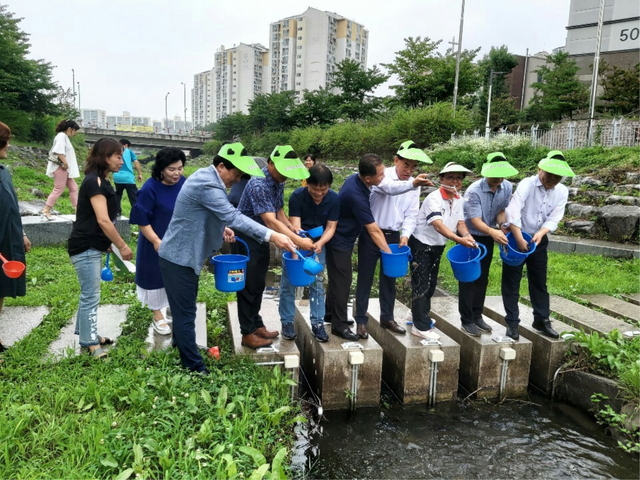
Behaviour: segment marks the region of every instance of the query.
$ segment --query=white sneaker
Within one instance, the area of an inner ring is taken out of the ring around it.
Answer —
[[[164,319],[157,320],[153,319],[152,324],[153,324],[153,328],[158,334],[163,335],[168,335],[171,333],[171,329],[167,323],[166,319],[162,318]]]
[[[418,329],[417,329],[414,324],[411,330],[411,334],[418,337],[423,338],[430,340],[438,340],[441,336],[432,330],[422,331]]]

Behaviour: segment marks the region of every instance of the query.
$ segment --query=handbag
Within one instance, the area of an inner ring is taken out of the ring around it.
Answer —
[[[63,164],[59,157],[58,158],[58,154],[53,152],[54,151],[50,151],[48,155],[48,161],[53,163],[59,166],[62,166]]]

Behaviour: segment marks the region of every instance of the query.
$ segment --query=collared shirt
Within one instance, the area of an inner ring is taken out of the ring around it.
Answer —
[[[327,221],[338,221],[340,213],[340,204],[338,199],[338,195],[334,190],[329,190],[320,203],[316,204],[305,186],[295,190],[291,195],[289,201],[289,217],[299,217],[301,220],[301,226],[303,230],[309,230],[319,226],[326,227]]]
[[[513,196],[506,210],[507,221],[532,235],[543,227],[547,228],[551,233],[556,230],[560,221],[563,217],[568,197],[568,187],[558,183],[554,188],[547,190],[540,181],[538,174],[524,179],[519,183]]]
[[[378,226],[384,230],[401,231],[402,236],[410,237],[415,228],[420,205],[419,203],[420,187],[413,187],[413,178],[405,181],[399,179],[395,166],[385,168],[385,176],[382,182],[377,186],[372,187],[370,199],[371,210]]]
[[[432,224],[436,220],[440,220],[450,229],[455,232],[456,231],[458,222],[464,220],[464,214],[463,209],[464,199],[452,197],[450,198],[444,198],[440,188],[427,196],[422,205],[419,212],[416,226],[413,236],[424,244],[434,246],[440,246],[445,245],[447,238],[438,233]]]
[[[257,222],[264,225],[264,222],[260,216],[261,214],[270,212],[275,214],[283,208],[284,204],[284,183],[277,182],[269,172],[266,166],[262,170],[266,177],[252,177],[247,184],[238,205],[238,209],[245,215]]]
[[[487,182],[486,178],[482,178],[469,186],[464,195],[464,210],[467,228],[472,235],[483,236],[487,235],[481,232],[474,227],[471,221],[474,218],[479,218],[487,225],[492,228],[495,226],[497,217],[499,213],[507,208],[511,197],[513,186],[509,181],[505,180],[498,186],[495,192],[492,191]]]
[[[348,251],[352,250],[356,240],[360,233],[362,226],[370,224],[375,222],[370,206],[370,189],[360,178],[358,174],[356,173],[346,179],[338,195],[340,203],[340,215],[335,234],[328,244],[333,248],[339,250]]]

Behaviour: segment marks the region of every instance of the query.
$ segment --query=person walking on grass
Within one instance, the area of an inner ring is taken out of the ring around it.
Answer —
[[[132,209],[137,202],[138,190],[136,183],[136,177],[133,170],[135,166],[137,173],[137,181],[142,181],[143,178],[140,164],[134,152],[130,149],[131,143],[128,139],[121,139],[120,142],[123,146],[123,165],[120,171],[114,173],[113,176],[118,204],[118,217],[122,212],[121,203],[124,191],[126,191]]]
[[[502,296],[506,315],[505,319],[507,324],[506,335],[517,341],[519,337],[519,291],[524,266],[526,265],[529,293],[534,316],[533,327],[542,334],[551,338],[558,338],[559,334],[552,328],[550,320],[550,301],[547,286],[548,252],[548,234],[555,231],[563,217],[568,197],[568,188],[560,183],[564,177],[574,177],[574,173],[567,163],[561,151],[552,151],[538,163],[538,173],[522,180],[519,184],[506,210],[506,222],[503,228],[509,228],[519,249],[524,252],[529,250],[528,242],[524,239],[522,232],[528,233],[536,245],[535,251],[526,257],[522,265],[516,266],[503,264],[502,275]]]
[[[507,239],[500,227],[506,220],[505,210],[510,201],[513,187],[505,178],[518,174],[517,170],[510,165],[502,152],[489,153],[481,171],[483,178],[470,185],[464,196],[464,211],[467,228],[477,243],[483,244],[486,248],[487,254],[480,262],[481,273],[479,278],[472,282],[459,282],[458,300],[462,329],[471,336],[480,336],[482,332],[492,332],[491,327],[481,318],[487,289],[489,273],[493,256],[494,244],[507,245]]]

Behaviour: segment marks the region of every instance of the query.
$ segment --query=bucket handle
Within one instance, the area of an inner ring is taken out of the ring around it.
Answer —
[[[250,251],[247,243],[242,239],[236,236],[234,237],[237,243],[238,242],[239,242],[243,244],[247,252],[247,258],[250,259]]]
[[[485,245],[481,243],[477,243],[478,247],[482,252],[478,258],[475,260],[480,261],[483,259],[484,259],[487,254],[487,249]]]

